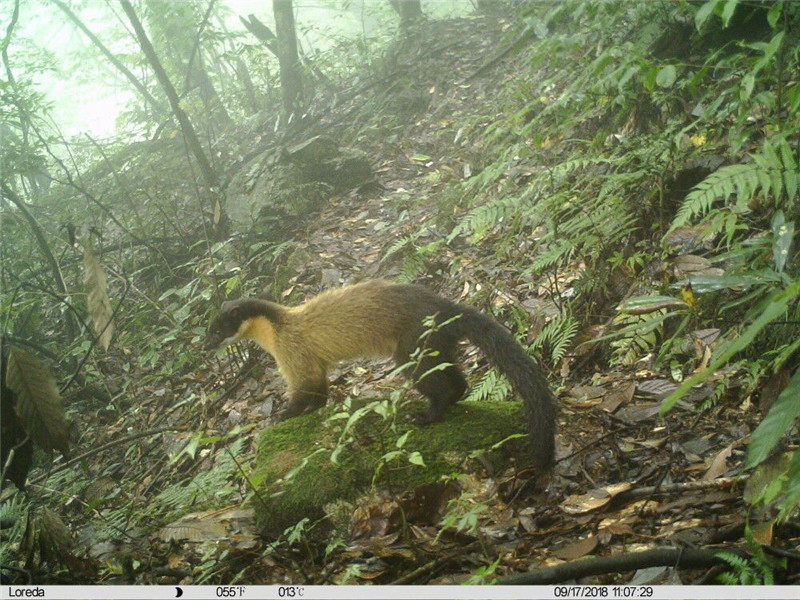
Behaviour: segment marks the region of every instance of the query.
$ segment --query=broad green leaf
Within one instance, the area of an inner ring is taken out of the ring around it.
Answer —
[[[719,276],[692,276],[690,280],[694,291],[697,293],[707,293],[725,289],[740,290],[745,290],[753,286],[766,284],[772,282],[780,282],[782,278],[771,269],[752,271],[750,273],[741,275]],[[684,282],[678,282],[679,285]]]
[[[785,91],[785,96],[788,110],[791,112],[800,109],[800,83],[788,84]]]
[[[716,7],[722,0],[709,0],[699,8],[695,15],[695,25],[698,31],[699,31],[714,11]]]
[[[783,272],[788,257],[794,234],[794,223],[785,221],[785,217],[783,211],[777,210],[772,220],[772,228],[774,240],[773,247],[773,260],[776,272]]]
[[[670,296],[642,296],[631,298],[625,301],[617,310],[622,313],[633,314],[644,314],[667,308],[684,308],[687,306],[684,300]]]
[[[775,29],[782,12],[782,10],[784,3],[782,2],[774,2],[770,8],[767,15],[767,20],[771,28]]]
[[[655,88],[658,74],[660,73],[660,70],[655,67],[651,67],[644,76],[642,80],[643,84],[648,91],[652,92]]]
[[[793,426],[796,420],[800,415],[800,367],[795,372],[789,384],[781,393],[767,415],[752,434],[752,441],[748,450],[746,464],[747,468],[753,467],[764,460],[789,428]]]
[[[778,51],[782,43],[784,37],[784,33],[785,32],[781,31],[776,34],[764,48],[764,56],[762,59],[765,64],[771,62]]]
[[[675,83],[677,75],[676,69],[674,65],[667,65],[660,70],[656,78],[656,83],[663,88],[670,88]]]
[[[793,302],[800,294],[800,279],[784,290],[776,291],[766,304],[765,309],[753,322],[748,325],[738,338],[720,347],[718,356],[705,370],[692,376],[685,381],[671,394],[663,400],[660,411],[662,415],[670,411],[683,395],[695,385],[701,382],[723,365],[736,354],[751,344],[757,335],[770,323],[786,313],[789,304]]]
[[[722,12],[721,16],[723,24],[723,28],[727,27],[734,13],[739,0],[727,0]]]
[[[747,101],[751,96],[754,88],[755,80],[755,76],[753,72],[748,72],[742,79],[740,91],[740,100],[743,102]]]
[[[105,273],[94,249],[91,236],[89,236],[84,249],[84,282],[86,290],[87,306],[92,320],[99,344],[104,350],[108,350],[114,330],[112,318],[114,313],[112,308],[110,299],[107,293],[107,283]]]
[[[797,171],[785,171],[783,175],[784,177],[784,183],[787,197],[791,199],[797,198],[798,190],[798,175]]]
[[[795,450],[792,460],[787,473],[787,482],[784,491],[784,497],[780,507],[780,512],[777,518],[782,521],[795,513],[795,509],[800,501],[800,450]]]
[[[410,430],[406,432],[396,441],[396,447],[399,448],[403,448],[411,431]]]
[[[425,466],[425,464],[422,455],[418,452],[414,452],[410,453],[408,459],[410,463],[421,466]]]
[[[761,502],[765,502],[765,498],[767,489],[771,482],[783,476],[789,470],[792,459],[792,454],[787,452],[773,456],[768,460],[758,465],[750,475],[744,487],[742,498],[747,505],[752,505]]]

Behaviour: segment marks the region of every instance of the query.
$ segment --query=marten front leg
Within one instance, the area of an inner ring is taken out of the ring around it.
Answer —
[[[302,414],[317,410],[325,405],[327,398],[327,379],[323,378],[319,381],[308,381],[296,387],[290,388],[290,401],[284,410],[277,415],[276,420],[281,421]]]

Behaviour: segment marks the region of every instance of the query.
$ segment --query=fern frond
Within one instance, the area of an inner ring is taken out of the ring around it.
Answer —
[[[481,378],[477,385],[473,386],[465,400],[470,401],[501,401],[506,399],[511,392],[511,386],[507,379],[495,368],[490,368]]]
[[[749,568],[749,561],[741,556],[725,551],[720,551],[715,555],[726,562],[731,566],[738,569],[743,570]]]
[[[579,322],[570,316],[562,320],[559,320],[559,327],[553,333],[550,345],[551,349],[550,355],[552,363],[557,363],[561,361],[565,355],[567,350],[571,345],[579,329]]]
[[[406,282],[412,282],[425,272],[425,257],[417,253],[412,253],[405,257],[402,267],[400,276],[400,280]]]
[[[688,195],[675,216],[670,232],[687,224],[693,217],[707,213],[716,200],[726,201],[736,193],[740,202],[751,200],[755,191],[764,185],[770,186],[769,177],[765,180],[761,179],[766,173],[756,164],[738,164],[722,167],[710,175],[696,186]]]
[[[486,203],[473,209],[454,229],[450,235],[448,241],[461,234],[470,233],[475,241],[479,241],[497,226],[519,211],[520,197],[503,197]]]
[[[396,242],[386,251],[381,259],[381,263],[389,259],[393,255],[401,250],[407,246],[413,244],[416,239],[416,236],[404,236]]]
[[[636,361],[644,354],[651,351],[656,345],[658,338],[656,331],[661,329],[669,313],[662,309],[643,314],[629,314],[623,313],[614,318],[614,323],[622,327],[610,344],[614,349],[614,360],[617,364],[628,365]]]
[[[565,161],[555,166],[549,172],[542,174],[544,176],[558,180],[562,179],[575,171],[584,170],[597,165],[606,165],[610,163],[609,159],[601,157],[593,158],[582,157]]]
[[[577,249],[578,245],[577,241],[570,237],[565,237],[555,242],[545,250],[539,253],[525,272],[538,272],[546,270],[563,261],[569,261],[573,252]]]
[[[771,194],[777,204],[780,199],[785,199],[789,208],[797,201],[798,185],[800,178],[797,162],[788,144],[782,139],[765,141],[761,155],[751,155],[753,163],[729,165],[722,167],[707,177],[691,191],[678,211],[668,233],[687,224],[693,217],[707,213],[716,201],[727,203],[732,196],[736,196],[735,204],[731,208],[738,212],[744,212],[757,195],[766,196]]]
[[[537,351],[547,347],[550,352],[550,361],[557,364],[565,355],[567,350],[570,346],[579,328],[579,323],[572,316],[566,315],[560,315],[547,323],[531,345],[530,350]]]

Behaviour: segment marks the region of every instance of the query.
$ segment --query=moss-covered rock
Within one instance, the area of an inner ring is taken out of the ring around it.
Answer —
[[[350,148],[339,148],[337,141],[325,136],[316,136],[288,148],[271,149],[252,158],[248,164],[233,177],[227,192],[227,212],[232,221],[241,229],[267,236],[294,226],[300,220],[320,210],[329,197],[333,194],[357,187],[373,178],[370,164],[365,152]]]
[[[374,484],[402,489],[438,480],[443,476],[470,469],[469,455],[476,451],[489,451],[494,445],[512,435],[524,433],[525,422],[521,405],[515,402],[461,402],[450,410],[445,421],[418,428],[404,419],[392,430],[377,416],[370,413],[354,427],[353,438],[333,463],[331,458],[347,419],[329,419],[336,413],[341,414],[341,407],[332,407],[285,421],[264,431],[260,436],[256,468],[257,480],[261,482],[255,506],[261,531],[268,537],[274,537],[304,518],[315,519],[324,516],[324,506],[332,501],[353,499]],[[405,432],[409,433],[403,450],[421,453],[425,466],[410,463],[405,455],[383,467],[376,478],[376,470],[382,456],[398,449],[396,442]],[[525,444],[509,443],[488,455],[499,469],[513,456],[525,462]]]

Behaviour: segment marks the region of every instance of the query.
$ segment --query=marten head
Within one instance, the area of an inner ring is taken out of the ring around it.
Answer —
[[[224,347],[243,339],[253,339],[266,348],[271,344],[267,337],[272,337],[269,333],[277,322],[283,309],[278,305],[259,299],[242,299],[224,302],[217,317],[212,321],[206,338],[205,345],[208,349]]]

